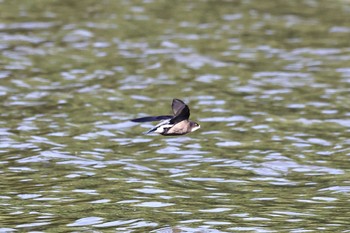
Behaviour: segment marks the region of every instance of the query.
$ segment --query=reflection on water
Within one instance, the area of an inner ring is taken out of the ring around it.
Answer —
[[[0,151],[1,157],[0,232],[92,231],[143,232],[217,232],[348,231],[349,167],[350,144],[349,79],[350,75],[348,34],[350,26],[348,21],[349,9],[344,1],[321,1],[297,2],[274,1],[262,3],[258,1],[229,2],[219,1],[188,2],[176,5],[171,2],[151,1],[119,1],[89,2],[43,1],[15,3],[6,0],[0,3],[3,10],[0,19],[1,58],[0,83]],[[200,122],[202,129],[182,137],[166,137],[142,134],[151,124],[136,124],[128,120],[140,115],[155,115],[169,108],[169,102],[174,98],[182,99],[191,106],[191,118]]]

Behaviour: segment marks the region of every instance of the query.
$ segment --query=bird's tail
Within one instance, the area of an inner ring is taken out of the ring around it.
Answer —
[[[153,132],[156,131],[157,128],[155,127],[145,132],[142,133],[145,134],[145,135]]]

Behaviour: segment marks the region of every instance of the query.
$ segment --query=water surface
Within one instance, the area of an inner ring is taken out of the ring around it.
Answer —
[[[349,58],[350,9],[348,1],[207,1],[188,1],[175,3],[171,1],[25,1],[0,1],[2,12],[0,18],[0,157],[1,192],[0,197],[0,232],[160,232],[344,232],[349,229],[350,163],[350,73]],[[191,119],[201,122],[201,130],[179,137],[166,137],[141,134],[153,124],[134,124],[129,119],[148,115],[169,114],[172,98],[181,98],[191,107]]]

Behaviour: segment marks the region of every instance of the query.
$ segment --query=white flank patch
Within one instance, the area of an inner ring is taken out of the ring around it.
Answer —
[[[165,124],[167,125],[162,125],[157,128],[154,132],[158,133],[162,134],[161,133],[165,132],[165,131],[166,128],[170,128],[174,125],[172,124]]]

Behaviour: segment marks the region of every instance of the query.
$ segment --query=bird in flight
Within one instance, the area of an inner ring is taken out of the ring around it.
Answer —
[[[147,134],[153,132],[158,133],[164,136],[168,136],[183,135],[194,131],[200,128],[200,126],[198,123],[189,120],[190,112],[189,108],[182,100],[178,99],[173,99],[172,106],[173,115],[150,116],[133,119],[130,121],[137,122],[144,122],[157,121],[161,121],[161,122],[146,132],[144,133]]]

